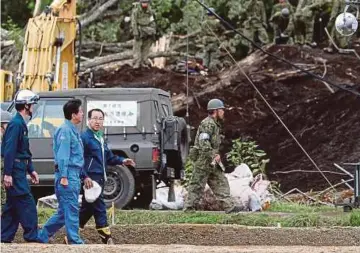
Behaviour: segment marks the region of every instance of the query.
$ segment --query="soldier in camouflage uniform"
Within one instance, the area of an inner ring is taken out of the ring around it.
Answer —
[[[211,13],[215,11],[213,8],[209,8],[212,12],[208,11],[208,17],[202,25],[202,29],[201,33],[203,49],[203,55],[204,65],[212,72],[220,70],[223,66],[219,60],[220,54],[220,44],[219,40],[216,36],[218,36],[222,42],[223,40],[222,34],[225,30],[219,20],[215,18],[215,16]],[[216,35],[214,37],[214,32]]]
[[[279,0],[278,3],[273,6],[271,16],[269,22],[271,23],[274,30],[274,43],[277,44],[285,43],[287,42],[291,44],[289,40],[289,38],[293,32],[294,28],[293,17],[294,11],[292,5],[286,0]]]
[[[191,149],[189,158],[194,162],[194,167],[188,188],[188,197],[185,203],[184,209],[185,211],[196,210],[205,188],[207,182],[214,194],[221,203],[223,208],[227,213],[240,211],[239,207],[235,206],[230,196],[230,191],[228,182],[224,174],[224,172],[218,164],[221,160],[219,153],[220,143],[221,143],[220,134],[220,126],[224,116],[224,105],[222,101],[218,99],[214,99],[209,101],[207,109],[208,109],[208,117],[202,121],[197,131],[194,145]]]
[[[345,48],[347,47],[349,43],[350,37],[344,36],[337,32],[335,26],[335,21],[338,15],[344,12],[345,7],[346,5],[345,1],[335,0],[333,0],[333,3],[332,10],[328,24],[327,29],[331,36],[334,41],[339,48]],[[331,42],[329,39],[329,46],[323,49],[327,52],[329,53],[333,53],[334,51],[334,46]],[[355,15],[356,17],[356,12]]]
[[[313,47],[317,47],[317,43],[313,39],[313,33],[314,29],[315,17],[317,13],[322,7],[322,6],[328,2],[328,0],[299,0],[299,2],[296,9],[294,22],[295,26],[295,43],[302,45],[304,44]]]
[[[1,110],[1,122],[0,139],[0,143],[1,145],[3,135],[4,135],[6,128],[8,124],[11,120],[12,119],[12,115],[9,112]],[[1,206],[3,206],[5,204],[6,200],[6,191],[3,185],[2,179],[3,177],[3,160],[1,157]]]
[[[134,54],[134,68],[139,68],[140,66],[147,67],[148,65],[147,61],[151,46],[156,40],[156,36],[157,32],[155,20],[154,13],[149,4],[150,0],[140,0],[140,4],[135,4],[132,12],[131,21],[131,25],[134,38],[133,52]]]
[[[244,35],[250,39],[254,41],[259,38],[261,46],[269,43],[269,38],[266,30],[268,26],[267,25],[266,11],[264,4],[262,0],[249,0],[244,3],[244,8],[241,13],[241,17],[244,13],[246,16],[244,23]],[[253,50],[253,45],[249,43],[248,44],[250,52],[254,51]]]

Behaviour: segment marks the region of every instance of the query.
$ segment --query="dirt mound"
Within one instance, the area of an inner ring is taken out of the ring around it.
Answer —
[[[358,139],[360,127],[359,117],[360,101],[358,97],[348,92],[340,91],[333,87],[336,93],[331,93],[323,83],[304,74],[299,73],[288,65],[269,57],[264,58],[247,68],[247,72],[252,78],[258,88],[291,131],[298,139],[305,149],[321,170],[334,171],[333,163],[352,162],[357,161],[360,148]],[[254,139],[264,151],[269,155],[270,163],[267,169],[270,179],[278,181],[284,191],[297,187],[302,190],[316,190],[325,188],[329,185],[276,118],[236,66],[215,76],[189,76],[190,96],[195,96],[194,102],[190,107],[190,124],[196,127],[206,115],[205,109],[208,100],[217,97],[224,100],[228,108],[224,132],[226,137],[222,153],[228,152],[231,147],[231,140],[241,137]],[[355,89],[360,71],[359,59],[351,55],[325,54],[319,49],[303,49],[293,46],[271,46],[269,51],[319,75],[324,75],[327,79],[339,84]],[[135,70],[125,65],[120,69],[110,72],[96,73],[96,82],[106,83],[108,87],[120,86],[125,87],[156,87],[169,91],[174,95],[186,93],[186,76],[166,70],[153,69],[141,69]],[[332,183],[341,181],[341,176],[328,173],[326,175]],[[203,91],[225,81],[230,84],[225,87],[219,87],[204,93]],[[315,173],[290,172],[294,170],[309,170]],[[185,116],[185,111],[181,110],[176,113],[180,116]],[[283,174],[276,172],[288,172]]]

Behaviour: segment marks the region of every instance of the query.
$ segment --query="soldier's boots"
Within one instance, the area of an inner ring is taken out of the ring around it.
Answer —
[[[111,236],[110,228],[109,227],[106,227],[102,228],[98,228],[97,231],[100,236],[103,243],[105,244],[112,245],[114,244],[113,240]]]

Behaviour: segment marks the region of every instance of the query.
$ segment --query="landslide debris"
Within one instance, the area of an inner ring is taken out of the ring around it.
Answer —
[[[360,123],[360,100],[357,96],[333,87],[333,94],[324,83],[300,72],[288,65],[257,51],[238,63],[252,79],[257,87],[322,171],[338,171],[332,163],[354,162],[358,160],[360,149],[359,141]],[[273,114],[243,75],[236,65],[215,75],[203,76],[189,76],[190,125],[197,127],[199,123],[206,115],[205,109],[208,100],[215,97],[223,99],[227,107],[225,129],[225,140],[222,152],[227,153],[231,147],[231,140],[241,137],[254,139],[258,144],[260,148],[266,151],[270,159],[270,163],[266,170],[270,179],[279,182],[283,191],[289,190],[296,187],[303,191],[314,190],[320,190],[330,186],[302,151]],[[335,83],[359,91],[360,64],[358,59],[352,55],[326,54],[320,49],[304,49],[294,46],[285,46],[271,45],[267,50],[300,66]],[[176,114],[180,116],[185,116],[186,76],[166,69],[134,69],[127,65],[111,70],[100,70],[95,73],[95,82],[106,84],[105,87],[156,87],[171,92]],[[343,177],[335,174],[325,173],[332,183],[339,182]],[[314,173],[290,172],[295,170],[315,171]],[[234,168],[228,167],[229,172]]]

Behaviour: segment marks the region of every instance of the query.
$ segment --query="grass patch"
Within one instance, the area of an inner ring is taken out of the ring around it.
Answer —
[[[328,206],[322,206],[324,205],[319,206],[315,206],[303,205],[295,203],[277,202],[273,202],[270,207],[268,211],[274,212],[278,212],[299,213],[320,212],[342,212],[342,208],[336,208]]]
[[[281,204],[272,206],[273,210],[261,213],[231,214],[208,212],[203,212],[185,213],[181,211],[176,212],[174,211],[152,211],[140,210],[128,211],[116,210],[115,221],[117,225],[146,224],[229,224],[249,226],[253,226],[274,227],[278,226],[285,227],[321,227],[344,226],[360,226],[360,211],[354,211],[350,213],[346,213],[340,212],[336,215],[328,215],[332,212],[336,212],[336,209],[322,208],[304,206],[293,204]],[[41,208],[38,213],[39,223],[44,224],[51,216],[56,211],[51,209],[45,209]],[[95,220],[91,219],[88,225],[93,225]],[[278,213],[270,212],[275,210]],[[278,214],[282,212],[287,214]]]

